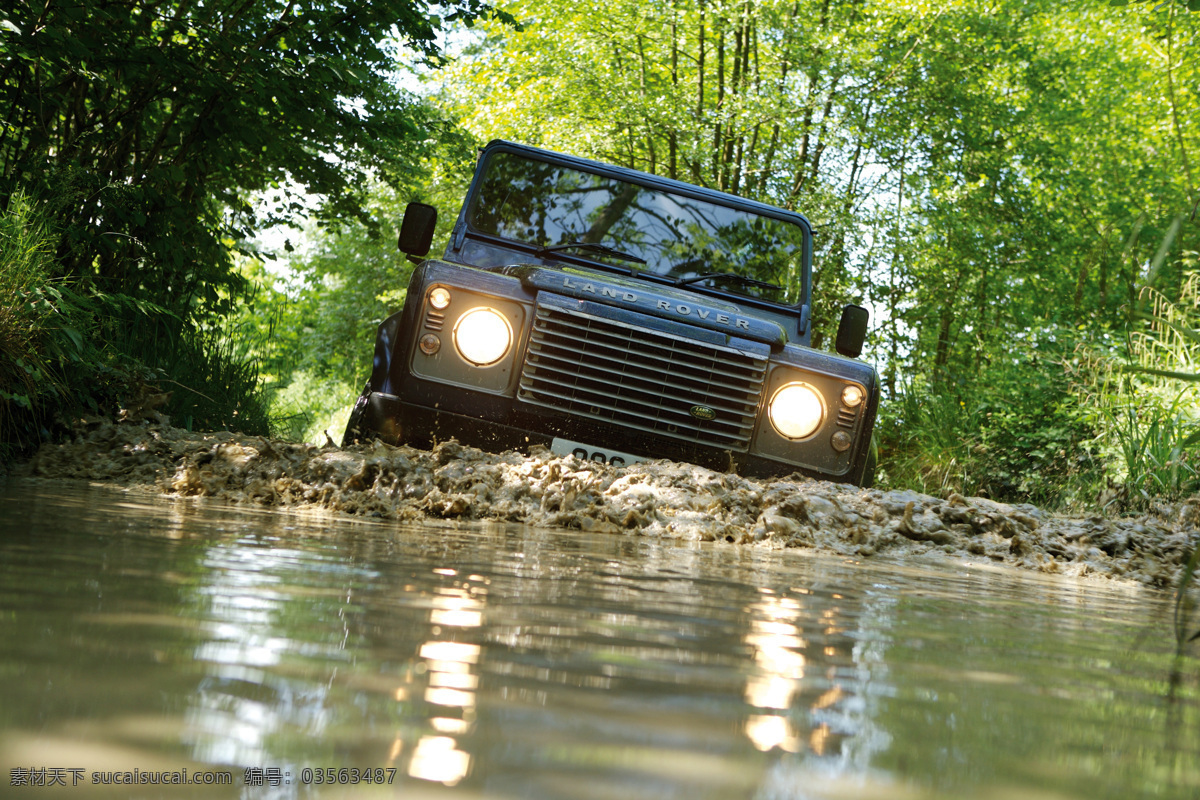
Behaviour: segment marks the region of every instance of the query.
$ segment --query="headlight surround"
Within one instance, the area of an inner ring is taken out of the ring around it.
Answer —
[[[480,307],[468,311],[459,318],[455,326],[453,335],[455,347],[463,359],[477,366],[489,366],[498,362],[505,356],[511,347],[513,336],[511,325],[503,314],[490,307]]]
[[[799,440],[809,438],[820,428],[825,416],[825,403],[819,392],[810,385],[799,382],[790,382],[779,388],[772,397],[768,407],[768,416],[773,427],[780,436],[790,440]]]

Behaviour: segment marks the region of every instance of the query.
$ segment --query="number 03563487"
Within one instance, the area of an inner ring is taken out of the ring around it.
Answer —
[[[393,784],[396,773],[396,768],[329,768],[303,768],[300,773],[300,783],[308,785],[348,785],[365,783],[376,784]]]

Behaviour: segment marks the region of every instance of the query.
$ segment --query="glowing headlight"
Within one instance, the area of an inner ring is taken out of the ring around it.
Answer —
[[[459,318],[454,330],[454,344],[460,355],[469,362],[478,366],[488,366],[497,362],[507,353],[512,342],[512,331],[507,319],[494,309],[483,307],[471,310]]]
[[[820,426],[823,420],[825,411],[823,401],[815,389],[803,383],[789,383],[777,390],[771,400],[768,409],[768,416],[775,430],[783,437],[794,440],[803,439],[812,435]]]

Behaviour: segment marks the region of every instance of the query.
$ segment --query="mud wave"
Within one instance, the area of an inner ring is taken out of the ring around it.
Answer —
[[[71,443],[44,446],[21,472],[32,477],[84,480],[155,489],[169,495],[213,497],[231,503],[328,511],[404,521],[500,520],[614,534],[724,542],[748,546],[813,548],[854,557],[942,555],[995,562],[1073,576],[1102,576],[1162,587],[1173,586],[1200,533],[1200,497],[1135,518],[1112,519],[1099,515],[1075,518],[1053,515],[1031,505],[1013,505],[951,494],[945,499],[909,491],[880,491],[800,478],[756,480],[664,460],[616,468],[536,450],[531,454],[491,454],[450,441],[427,451],[376,443],[343,448],[296,444],[227,433],[192,433],[164,425],[92,421]]]

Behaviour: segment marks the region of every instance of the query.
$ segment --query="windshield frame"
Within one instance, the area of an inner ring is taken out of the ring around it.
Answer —
[[[623,167],[556,153],[502,140],[494,140],[481,151],[476,171],[445,254],[447,260],[458,261],[468,238],[492,248],[511,253],[515,260],[509,263],[534,263],[552,267],[564,263],[600,269],[614,274],[633,275],[639,279],[669,286],[675,283],[674,277],[644,270],[631,270],[629,262],[610,263],[590,257],[586,249],[539,253],[543,245],[500,236],[478,229],[472,222],[491,160],[502,153],[599,176],[604,179],[629,183],[654,191],[708,203],[752,215],[764,217],[794,225],[801,230],[800,275],[799,299],[794,303],[776,301],[764,296],[741,293],[730,285],[711,285],[701,282],[687,284],[688,290],[769,309],[790,309],[798,312],[804,306],[811,306],[813,241],[812,226],[803,215],[748,199]]]

